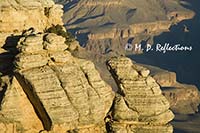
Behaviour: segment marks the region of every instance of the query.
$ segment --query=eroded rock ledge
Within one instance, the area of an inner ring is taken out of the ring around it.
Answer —
[[[133,45],[142,43],[144,41],[150,44],[154,44],[152,39],[157,36],[163,32],[169,32],[173,26],[182,21],[193,18],[195,14],[194,12],[186,8],[188,3],[178,0],[108,0],[100,0],[80,0],[78,1],[69,2],[66,6],[71,8],[66,8],[64,13],[63,20],[68,29],[70,29],[77,38],[81,41],[81,45],[85,47],[88,51],[96,53],[103,55],[118,54],[118,55],[125,54],[136,54],[141,53],[136,50],[125,50],[126,43],[130,43]]]
[[[67,24],[68,28],[75,30],[77,34],[84,34],[84,33],[88,35],[89,40],[112,39],[119,37],[123,38],[132,37],[145,32],[150,33],[149,35],[156,32],[168,31],[170,26],[176,23],[186,19],[190,19],[194,16],[194,12],[187,9],[183,6],[184,4],[179,1],[173,0],[174,1],[151,0],[108,0],[110,1],[102,0],[101,1],[95,0],[79,0],[81,1],[69,2],[68,6],[72,8],[67,8],[63,18],[64,18],[64,23]]]

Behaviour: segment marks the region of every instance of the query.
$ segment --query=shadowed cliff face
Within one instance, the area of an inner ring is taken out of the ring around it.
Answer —
[[[198,86],[199,89],[200,87],[200,81],[199,77],[200,71],[199,72],[200,63],[198,58],[200,57],[199,49],[200,47],[200,40],[199,36],[200,26],[200,1],[196,0],[182,0],[182,2],[187,2],[190,4],[182,4],[184,7],[194,11],[195,15],[192,19],[183,21],[177,24],[170,27],[170,32],[165,32],[159,35],[154,37],[154,44],[160,43],[162,44],[166,43],[170,43],[172,45],[176,44],[180,44],[184,46],[192,46],[193,50],[189,52],[182,51],[176,52],[169,52],[164,54],[153,51],[153,52],[144,53],[143,55],[131,56],[130,57],[137,61],[141,63],[153,65],[161,67],[161,68],[176,72],[178,81],[190,84],[194,84]],[[188,32],[184,31],[187,27]]]

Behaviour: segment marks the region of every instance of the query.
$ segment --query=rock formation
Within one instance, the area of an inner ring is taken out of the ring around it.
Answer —
[[[55,132],[65,132],[72,129],[91,128],[97,129],[99,124],[101,129],[103,127],[104,119],[110,108],[112,104],[112,100],[114,95],[111,88],[102,80],[99,74],[95,69],[95,67],[92,62],[81,59],[74,58],[66,49],[69,47],[65,43],[65,38],[52,33],[48,34],[39,34],[22,37],[19,42],[17,47],[20,52],[16,57],[15,65],[17,66],[16,75],[17,79],[27,95],[33,105],[41,120],[46,130],[51,130]]]
[[[36,133],[41,130],[43,129],[42,123],[35,112],[34,108],[31,104],[28,98],[23,89],[15,78],[14,77],[11,81],[11,83],[9,83],[8,79],[3,79],[5,80],[1,83],[5,84],[0,86],[6,89],[3,100],[1,104],[0,117],[0,129],[1,133],[12,133],[14,132],[21,133],[25,132],[30,133]],[[7,85],[6,83],[7,80]]]
[[[93,63],[86,60],[73,57],[67,49],[74,50],[77,46],[71,45],[77,42],[74,42],[69,45],[65,44],[65,38],[52,33],[43,33],[47,28],[58,24],[62,25],[62,6],[56,5],[50,0],[33,0],[29,1],[23,0],[6,0],[0,2],[0,45],[2,48],[0,58],[0,70],[3,74],[0,85],[0,101],[1,105],[0,112],[0,131],[7,133],[14,132],[25,132],[29,133],[40,132],[44,132],[41,130],[50,130],[50,132],[59,133],[68,131],[71,132],[75,131],[84,132],[103,132],[105,129],[104,119],[109,110],[114,98],[114,93],[111,88],[102,80]],[[15,60],[14,64],[16,69],[14,78],[13,75],[13,67],[11,64],[14,58]],[[19,55],[15,56],[19,51]]]
[[[15,77],[10,79],[12,83],[8,82],[7,89],[2,104],[0,114],[1,131],[7,132],[38,132],[63,133],[67,131],[70,132],[85,132],[89,133],[98,132],[106,132],[104,119],[107,119],[107,113],[111,110],[111,118],[108,122],[114,121],[110,126],[114,132],[125,132],[130,131],[135,132],[172,132],[172,127],[166,124],[173,119],[173,115],[169,109],[169,102],[162,96],[159,87],[149,75],[150,71],[138,65],[133,65],[130,59],[124,57],[122,58],[112,59],[109,63],[109,67],[120,89],[113,103],[114,93],[108,85],[102,80],[93,63],[86,60],[73,57],[68,50],[68,45],[64,43],[66,39],[53,33],[41,33],[37,34],[33,33],[24,33],[17,44],[17,49],[19,53],[15,58]],[[9,115],[13,113],[17,115]],[[132,125],[129,129],[128,125]],[[110,107],[113,104],[113,108]]]
[[[169,109],[170,105],[166,98],[162,94],[161,89],[154,79],[149,75],[150,71],[143,67],[136,64],[133,64],[131,60],[124,57],[112,58],[108,63],[108,67],[119,87],[118,94],[115,99],[112,112],[113,116],[112,130],[115,132],[124,133],[132,132],[143,133],[154,133],[160,132],[169,133],[173,131],[171,126],[167,123],[172,120],[174,116],[172,112]]]
[[[12,64],[11,63],[16,53],[14,46],[15,47],[16,46],[19,39],[21,35],[25,30],[29,30],[30,34],[32,32],[42,32],[46,29],[54,25],[60,24],[61,26],[63,24],[61,16],[63,15],[62,5],[57,5],[51,0],[1,0],[0,3],[0,47],[4,49],[0,50],[1,57],[0,62],[0,71],[3,73],[7,73],[11,72],[12,68]]]
[[[61,5],[55,5],[53,1],[52,0],[46,1],[48,0],[1,0],[0,3],[0,11],[1,9],[0,16],[0,32],[8,33],[6,32],[14,33],[21,32],[26,29],[32,28],[33,26],[35,30],[39,31],[43,31],[44,29],[52,26],[52,24],[57,25],[55,24],[60,24],[62,25],[63,23],[61,18],[63,13]]]
[[[134,63],[130,59],[123,57],[113,58],[108,63],[108,67],[117,85],[113,90],[119,90],[116,94],[111,88],[102,78],[94,65],[91,61],[84,59],[85,53],[76,53],[80,58],[74,57],[74,53],[77,49],[78,42],[72,42],[66,45],[66,39],[56,34],[44,32],[48,28],[58,24],[62,25],[62,6],[54,4],[51,0],[1,0],[0,5],[0,71],[3,75],[0,81],[0,132],[8,133],[12,132],[23,133],[47,133],[63,133],[67,132],[90,133],[116,132],[158,133],[162,132],[167,133],[171,133],[173,129],[169,123],[173,118],[173,114],[169,109],[170,104],[175,109],[182,108],[182,102],[186,102],[185,97],[186,92],[182,95],[181,90],[173,93],[164,91],[166,98],[162,94],[160,87],[150,75],[150,71],[143,67]],[[167,14],[163,12],[158,16],[159,20],[154,23],[150,23],[148,18],[144,19],[145,24],[130,23],[136,20],[134,14],[138,17],[142,12],[137,10],[140,6],[136,0],[129,3],[122,1],[104,1],[100,2],[87,0],[79,2],[79,7],[86,3],[86,7],[95,10],[106,13],[111,11],[106,9],[108,5],[116,8],[116,5],[120,7],[126,7],[123,12],[127,12],[126,20],[122,19],[124,21],[129,22],[130,27],[122,28],[124,24],[117,25],[120,27],[112,27],[110,31],[114,31],[111,36],[109,32],[105,36],[110,38],[118,36],[122,37],[128,37],[147,30],[147,32],[157,32],[157,30],[166,30],[171,22],[162,20],[162,18],[174,20],[173,15],[179,21],[183,19],[191,17],[193,14],[189,12],[177,16],[174,10],[169,7]],[[164,84],[169,87],[173,81],[173,76],[169,83],[160,79],[159,85]],[[198,95],[191,90],[187,98],[191,98],[193,104],[196,99],[190,97]],[[108,49],[111,44],[100,48],[112,53],[112,49]],[[108,43],[118,41],[125,42],[119,38],[115,40],[108,40]],[[83,15],[80,11],[73,15],[78,15],[77,19]],[[104,35],[100,34],[102,37],[99,43],[104,42]],[[109,26],[112,22],[106,24],[108,19],[105,19],[105,26]],[[118,17],[113,15],[113,18],[117,23]],[[91,18],[92,22],[97,18],[97,16]],[[173,104],[174,99],[177,99],[177,104]],[[154,17],[149,20],[154,19],[157,15],[151,13]],[[94,14],[89,9],[89,15]],[[129,10],[132,4],[134,8]],[[93,56],[93,54],[89,54],[86,56]],[[189,110],[195,106],[191,105]],[[14,59],[14,66],[11,65]],[[183,8],[179,6],[177,10]],[[94,36],[90,33],[89,37]],[[78,20],[80,22],[86,20]]]

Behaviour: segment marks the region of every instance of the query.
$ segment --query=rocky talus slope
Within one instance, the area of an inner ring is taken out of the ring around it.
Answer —
[[[113,108],[112,112],[113,116],[112,130],[119,133],[123,132],[124,133],[132,132],[143,133],[156,133],[158,132],[169,133],[173,131],[172,126],[168,125],[168,122],[172,120],[174,116],[172,112],[169,109],[169,103],[166,98],[162,94],[161,89],[154,79],[149,75],[150,71],[143,67],[136,64],[133,64],[131,60],[127,58],[121,57],[111,59],[108,63],[108,66],[119,87],[118,93],[114,101]]]

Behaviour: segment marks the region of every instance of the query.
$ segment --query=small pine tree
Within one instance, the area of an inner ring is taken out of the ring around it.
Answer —
[[[59,25],[55,25],[46,30],[47,33],[54,33],[65,38],[66,39],[65,43],[68,44],[74,41],[75,39],[70,32],[65,31],[63,30],[63,26]]]

